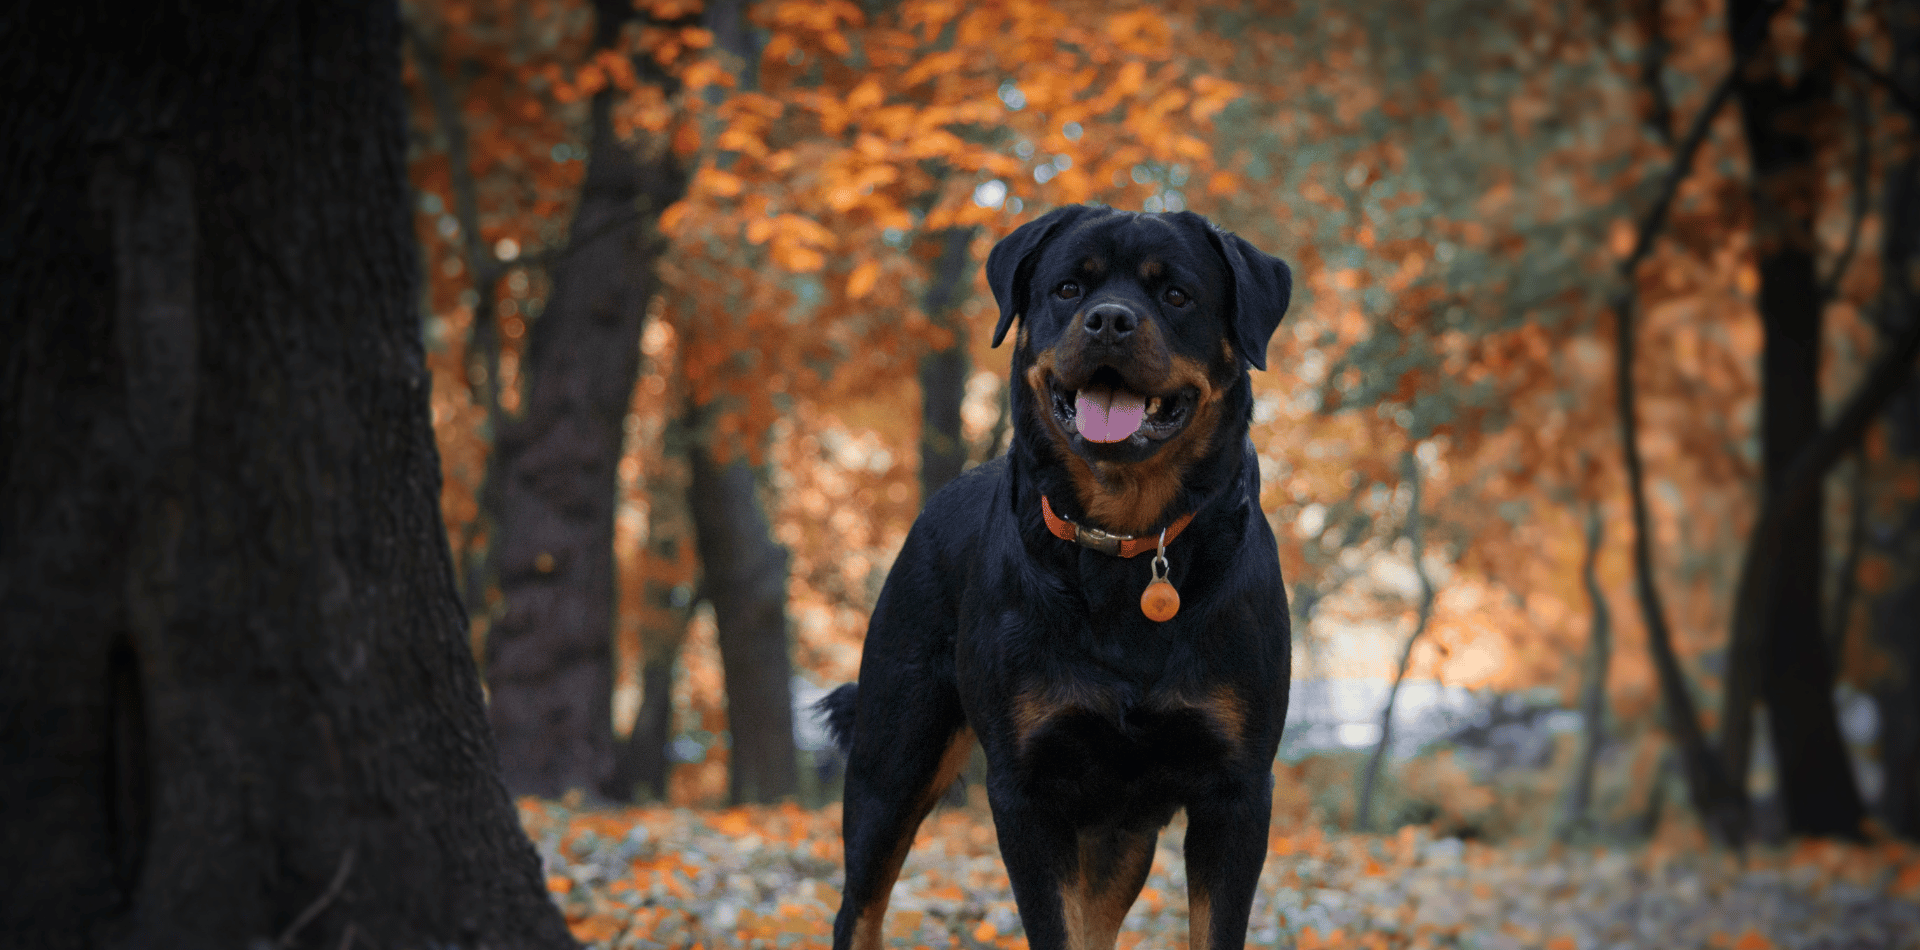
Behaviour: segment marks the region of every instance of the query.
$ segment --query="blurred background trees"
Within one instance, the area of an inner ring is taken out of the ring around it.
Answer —
[[[754,3],[408,0],[413,176],[445,514],[512,788],[708,802],[813,794],[810,729],[795,701],[854,675],[867,609],[923,497],[1005,445],[1005,354],[986,349],[979,263],[992,242],[1037,211],[1073,200],[1202,213],[1294,263],[1300,296],[1254,385],[1264,496],[1296,601],[1297,674],[1310,683],[1385,682],[1404,660],[1409,684],[1540,696],[1595,722],[1552,768],[1582,777],[1550,818],[1568,828],[1619,827],[1644,814],[1673,775],[1698,807],[1732,816],[1727,830],[1855,834],[1868,807],[1903,834],[1920,834],[1920,404],[1911,375],[1918,280],[1913,104],[1920,95],[1915,5],[1644,0],[1571,4],[1388,0],[1343,9],[1301,4]],[[1367,749],[1422,742],[1371,705],[1324,745]],[[1332,687],[1296,693],[1299,742],[1313,737]],[[1860,708],[1877,711],[1878,730],[1843,729]]]

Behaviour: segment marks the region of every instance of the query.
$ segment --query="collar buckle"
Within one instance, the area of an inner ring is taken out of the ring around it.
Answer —
[[[1075,528],[1075,542],[1083,546],[1111,556],[1119,556],[1123,543],[1133,539],[1129,537],[1111,534],[1102,530],[1070,522]]]

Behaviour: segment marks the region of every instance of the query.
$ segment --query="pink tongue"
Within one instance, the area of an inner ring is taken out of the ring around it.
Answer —
[[[1080,434],[1089,441],[1103,443],[1117,442],[1126,439],[1138,430],[1144,418],[1144,397],[1126,390],[1095,386],[1090,386],[1077,392],[1075,424]]]

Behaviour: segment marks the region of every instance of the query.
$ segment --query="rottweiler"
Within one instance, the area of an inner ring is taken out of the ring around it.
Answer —
[[[991,250],[986,273],[999,308],[995,347],[1018,321],[1011,376],[1013,438],[1008,453],[962,475],[931,497],[910,531],[873,611],[857,683],[840,686],[819,707],[847,758],[843,831],[847,875],[833,936],[836,950],[881,948],[884,910],[918,826],[980,743],[988,766],[985,788],[1030,950],[1110,948],[1148,873],[1159,830],[1185,809],[1190,948],[1241,948],[1268,841],[1273,772],[1290,688],[1289,615],[1273,534],[1259,505],[1259,470],[1248,433],[1253,402],[1248,366],[1265,370],[1267,344],[1288,306],[1292,281],[1286,264],[1191,212],[1159,214],[1069,205],[1021,226]]]

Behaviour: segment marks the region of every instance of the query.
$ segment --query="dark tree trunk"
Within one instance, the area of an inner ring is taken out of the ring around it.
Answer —
[[[965,323],[956,310],[969,284],[973,269],[969,251],[974,228],[950,228],[940,234],[940,252],[933,267],[923,306],[930,320],[954,335],[949,346],[922,356],[918,370],[922,401],[922,426],[920,444],[920,477],[922,505],[963,470],[969,454],[962,430],[961,407],[971,369]]]
[[[407,197],[396,11],[392,3],[202,5],[9,4],[0,14],[0,203],[0,309],[8,323],[0,364],[0,810],[0,933],[9,947],[572,946],[500,780],[438,510],[439,471],[430,428]]]
[[[1909,838],[1920,838],[1920,620],[1920,511],[1920,502],[1909,499],[1895,506],[1894,515],[1874,528],[1874,547],[1897,568],[1894,586],[1879,596],[1873,610],[1873,639],[1893,660],[1894,668],[1876,691],[1882,725],[1881,754],[1885,779],[1878,811],[1890,829]],[[1885,197],[1886,206],[1881,270],[1883,277],[1883,341],[1910,330],[1920,318],[1920,158],[1910,157],[1889,169]],[[1909,1],[1889,5],[1894,51],[1891,77],[1911,101],[1920,101],[1920,3]],[[1920,379],[1910,379],[1884,413],[1889,451],[1900,466],[1912,466],[1920,457]]]
[[[774,801],[797,793],[797,779],[791,692],[792,667],[786,615],[788,551],[773,539],[759,496],[753,467],[742,457],[723,465],[714,463],[709,446],[692,450],[690,503],[703,570],[702,590],[713,605],[723,668],[731,742],[729,788],[734,803]]]
[[[614,772],[612,724],[614,576],[613,545],[618,461],[639,362],[638,343],[656,281],[654,263],[664,246],[651,225],[684,188],[684,176],[663,143],[655,155],[637,155],[618,139],[612,124],[612,90],[604,90],[592,100],[588,165],[566,252],[554,271],[552,296],[531,329],[526,357],[524,410],[503,426],[496,444],[499,503],[493,566],[505,608],[487,638],[490,716],[499,738],[503,776],[510,791],[552,796],[577,787],[598,793],[610,785]],[[599,48],[612,47],[632,6],[619,0],[603,0],[597,5]]]
[[[1762,458],[1768,492],[1777,492],[1796,457],[1821,432],[1819,376],[1822,294],[1815,267],[1814,217],[1818,210],[1821,167],[1817,160],[1823,129],[1834,118],[1833,75],[1838,59],[1842,10],[1838,0],[1817,0],[1810,6],[1811,32],[1800,59],[1802,76],[1785,76],[1776,57],[1758,54],[1736,76],[1735,88],[1752,163],[1760,313],[1766,338],[1762,358]],[[1765,606],[1768,632],[1757,655],[1760,696],[1766,703],[1789,829],[1798,834],[1856,835],[1864,812],[1837,723],[1832,693],[1834,679],[1821,630],[1825,543],[1822,501],[1816,486],[1813,497],[1785,522]],[[1728,23],[1744,24],[1765,0],[1734,0]],[[1732,31],[1736,59],[1744,58],[1745,44],[1768,42],[1766,34]]]
[[[683,646],[694,603],[698,566],[694,527],[687,503],[690,486],[687,419],[675,417],[665,427],[660,468],[646,485],[650,504],[640,622],[642,659],[641,702],[630,737],[617,748],[615,775],[607,794],[618,801],[642,797],[665,801],[670,777],[674,670]]]
[[[715,463],[710,410],[695,409],[689,420],[689,433],[697,435],[688,449],[689,477],[688,501],[702,570],[700,591],[713,606],[723,670],[730,738],[729,792],[733,803],[768,802],[795,795],[798,787],[792,712],[792,664],[786,613],[789,552],[772,537],[752,465],[737,456],[725,465]],[[704,25],[714,33],[719,47],[733,56],[739,69],[739,88],[752,89],[757,80],[758,40],[744,24],[745,0],[716,0],[704,12]]]

